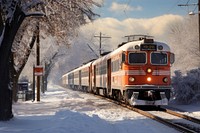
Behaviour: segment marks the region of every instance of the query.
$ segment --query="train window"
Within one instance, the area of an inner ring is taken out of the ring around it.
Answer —
[[[122,63],[124,63],[126,58],[126,57],[125,53],[122,53]]]
[[[129,53],[129,59],[128,59],[130,64],[145,64],[146,62],[146,53]]]
[[[106,74],[106,64],[107,63],[103,62],[100,67],[100,72],[101,76],[102,74]]]
[[[119,58],[118,60],[112,61],[111,68],[112,68],[112,72],[119,71],[120,67],[119,68],[120,64],[119,66],[120,62],[119,64]]]
[[[159,53],[151,53],[151,63],[155,65],[167,65],[167,61],[168,63],[167,58],[167,53],[161,53],[163,52]]]
[[[174,53],[171,53],[170,56],[170,62],[172,65],[175,61],[175,57]]]
[[[84,69],[86,70],[82,70],[81,75],[81,77],[88,77],[89,75],[89,69]]]

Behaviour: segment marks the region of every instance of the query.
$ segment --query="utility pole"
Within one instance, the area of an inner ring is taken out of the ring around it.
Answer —
[[[198,25],[199,39],[199,52],[200,50],[200,0],[198,0],[198,5],[197,3],[198,7],[198,14],[197,12],[198,16]]]
[[[36,60],[36,65],[39,66],[40,64],[40,45],[39,32],[40,28],[39,30],[39,22],[37,22],[37,33],[36,48],[36,57],[37,55]],[[37,101],[40,101],[40,76],[37,76]]]
[[[102,38],[110,38],[112,37],[102,36],[102,35],[101,31],[99,36],[95,36],[93,37],[98,37],[99,39],[99,57],[100,57],[102,53],[101,52],[102,48],[101,50],[102,45],[101,47],[102,43]]]
[[[198,25],[199,39],[198,37],[199,43],[199,52],[200,50],[200,0],[198,0],[198,3],[196,4],[187,4],[189,3],[185,4],[180,4],[177,6],[194,6],[198,5],[198,14],[197,12],[198,16]],[[190,12],[189,15],[193,15],[197,13]]]

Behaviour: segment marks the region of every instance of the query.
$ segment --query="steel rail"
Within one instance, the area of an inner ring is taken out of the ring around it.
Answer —
[[[176,129],[176,130],[180,131],[184,133],[198,133],[190,129],[184,127],[180,125],[174,124],[174,123],[162,118],[157,116],[145,111],[141,110],[137,108],[126,105],[122,105],[122,106],[134,111],[145,116],[157,121],[161,123],[163,123],[163,124]]]
[[[134,107],[123,103],[119,101],[117,101],[112,99],[97,95],[94,96],[102,97],[101,98],[109,101],[116,104],[131,110],[140,114],[156,121],[165,125],[173,128],[181,132],[186,133],[197,133],[197,132],[192,130],[180,125],[174,123],[169,121],[170,120],[167,120],[152,114],[146,111],[144,111],[140,109]]]
[[[172,115],[185,119],[195,123],[200,124],[200,119],[199,119],[189,116],[179,113],[176,112],[172,110],[161,107],[160,109],[161,109],[165,112]]]

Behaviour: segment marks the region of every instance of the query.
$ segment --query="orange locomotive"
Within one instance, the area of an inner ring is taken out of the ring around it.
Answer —
[[[62,76],[63,85],[67,86],[73,89],[77,89],[86,91],[123,101],[132,105],[167,105],[170,98],[171,87],[170,70],[171,65],[174,61],[174,55],[167,44],[160,42],[156,42],[152,39],[147,39],[147,36],[141,36],[143,37],[136,41],[128,41],[112,52],[73,70]]]

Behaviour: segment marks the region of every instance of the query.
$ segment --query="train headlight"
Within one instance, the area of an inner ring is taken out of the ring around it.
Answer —
[[[138,50],[140,49],[140,46],[139,45],[135,45],[135,49]]]
[[[158,46],[158,50],[163,50],[163,46],[159,45],[161,46]]]
[[[147,73],[151,73],[152,71],[152,69],[151,68],[147,68]]]
[[[151,77],[147,77],[147,81],[150,82],[152,81],[152,78]]]
[[[168,82],[168,78],[166,77],[164,77],[163,80],[164,83],[167,83]]]
[[[135,80],[135,78],[133,77],[129,77],[129,81],[132,82],[136,81]]]

